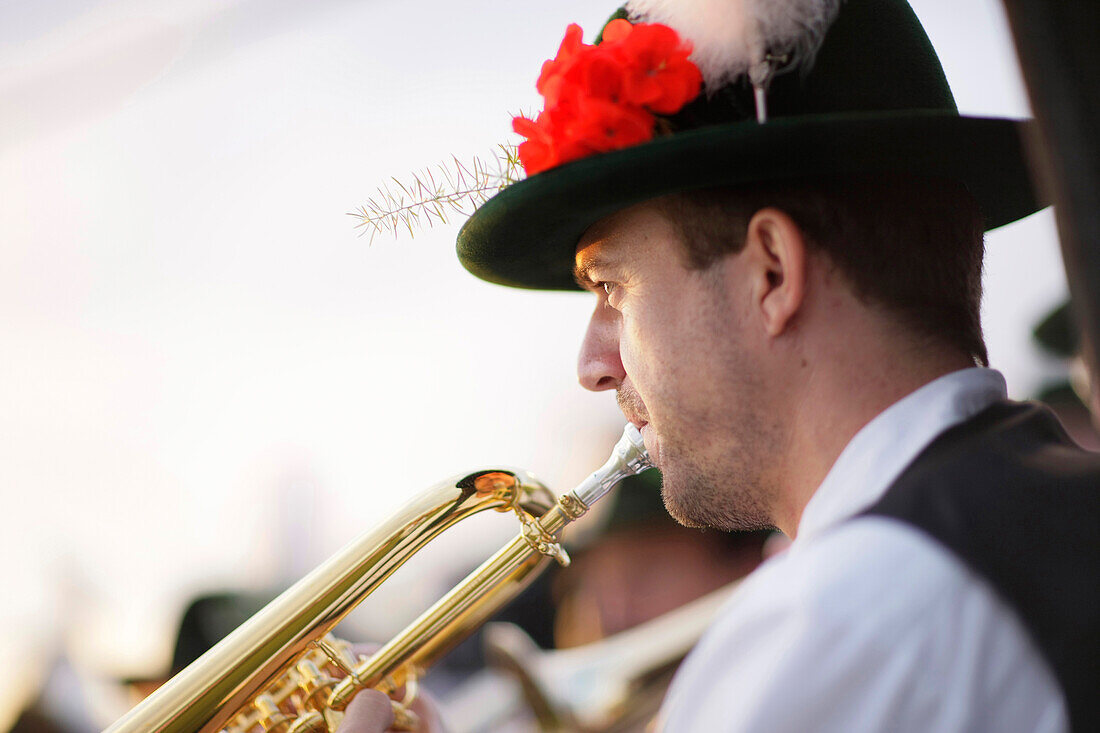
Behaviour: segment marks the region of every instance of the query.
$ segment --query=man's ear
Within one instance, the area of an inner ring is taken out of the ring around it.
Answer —
[[[782,210],[770,207],[755,212],[748,225],[743,253],[745,262],[749,265],[753,303],[761,317],[767,334],[774,337],[782,334],[803,305],[806,287],[808,253],[804,234],[799,226]]]

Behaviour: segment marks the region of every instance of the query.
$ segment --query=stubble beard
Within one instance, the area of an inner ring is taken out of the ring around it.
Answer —
[[[675,440],[661,439],[662,497],[667,511],[676,521],[685,526],[699,528],[712,528],[728,531],[748,531],[774,527],[766,498],[771,493],[766,479],[746,460],[712,460],[702,454],[690,444],[683,444]],[[751,446],[745,446],[745,450],[752,450]]]
[[[774,490],[763,467],[767,465],[767,452],[774,439],[775,429],[758,415],[746,415],[743,411],[733,425],[707,425],[704,419],[692,420],[694,438],[669,427],[654,434],[659,442],[659,468],[662,473],[662,497],[667,511],[681,525],[697,528],[713,528],[729,531],[748,531],[773,527],[767,500]],[[626,388],[618,390],[617,399],[624,412],[636,418],[650,420],[644,404],[635,392]],[[708,445],[731,446],[714,455]]]

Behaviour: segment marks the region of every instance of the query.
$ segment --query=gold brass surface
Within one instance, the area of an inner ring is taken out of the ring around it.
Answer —
[[[376,528],[363,534],[288,590],[107,729],[107,733],[261,733],[297,733],[331,731],[338,725],[342,711],[358,691],[371,686],[393,696],[404,686],[412,693],[423,671],[524,588],[551,556],[568,561],[558,541],[562,528],[588,510],[584,501],[555,502],[553,495],[525,471],[494,469],[464,475],[430,488]],[[460,520],[488,509],[516,514],[522,526],[517,536],[369,658],[354,658],[347,643],[331,637],[330,631],[358,604],[430,540]],[[578,486],[597,498],[619,479],[650,467],[639,434],[629,425],[608,463]],[[411,713],[398,705],[399,720]],[[406,718],[405,727],[415,726],[415,719]]]

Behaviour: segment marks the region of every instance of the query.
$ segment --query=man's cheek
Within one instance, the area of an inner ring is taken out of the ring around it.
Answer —
[[[658,358],[658,350],[651,334],[638,322],[624,318],[619,341],[620,359],[628,374],[640,374],[652,373],[652,367]]]

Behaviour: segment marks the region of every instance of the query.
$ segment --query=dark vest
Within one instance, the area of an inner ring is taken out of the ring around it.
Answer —
[[[932,536],[990,583],[1017,613],[1054,673],[1066,698],[1072,730],[1083,732],[1100,731],[1100,471],[1100,453],[1090,453],[1074,445],[1050,410],[1034,404],[1001,402],[939,436],[914,461],[866,514],[898,518]]]

